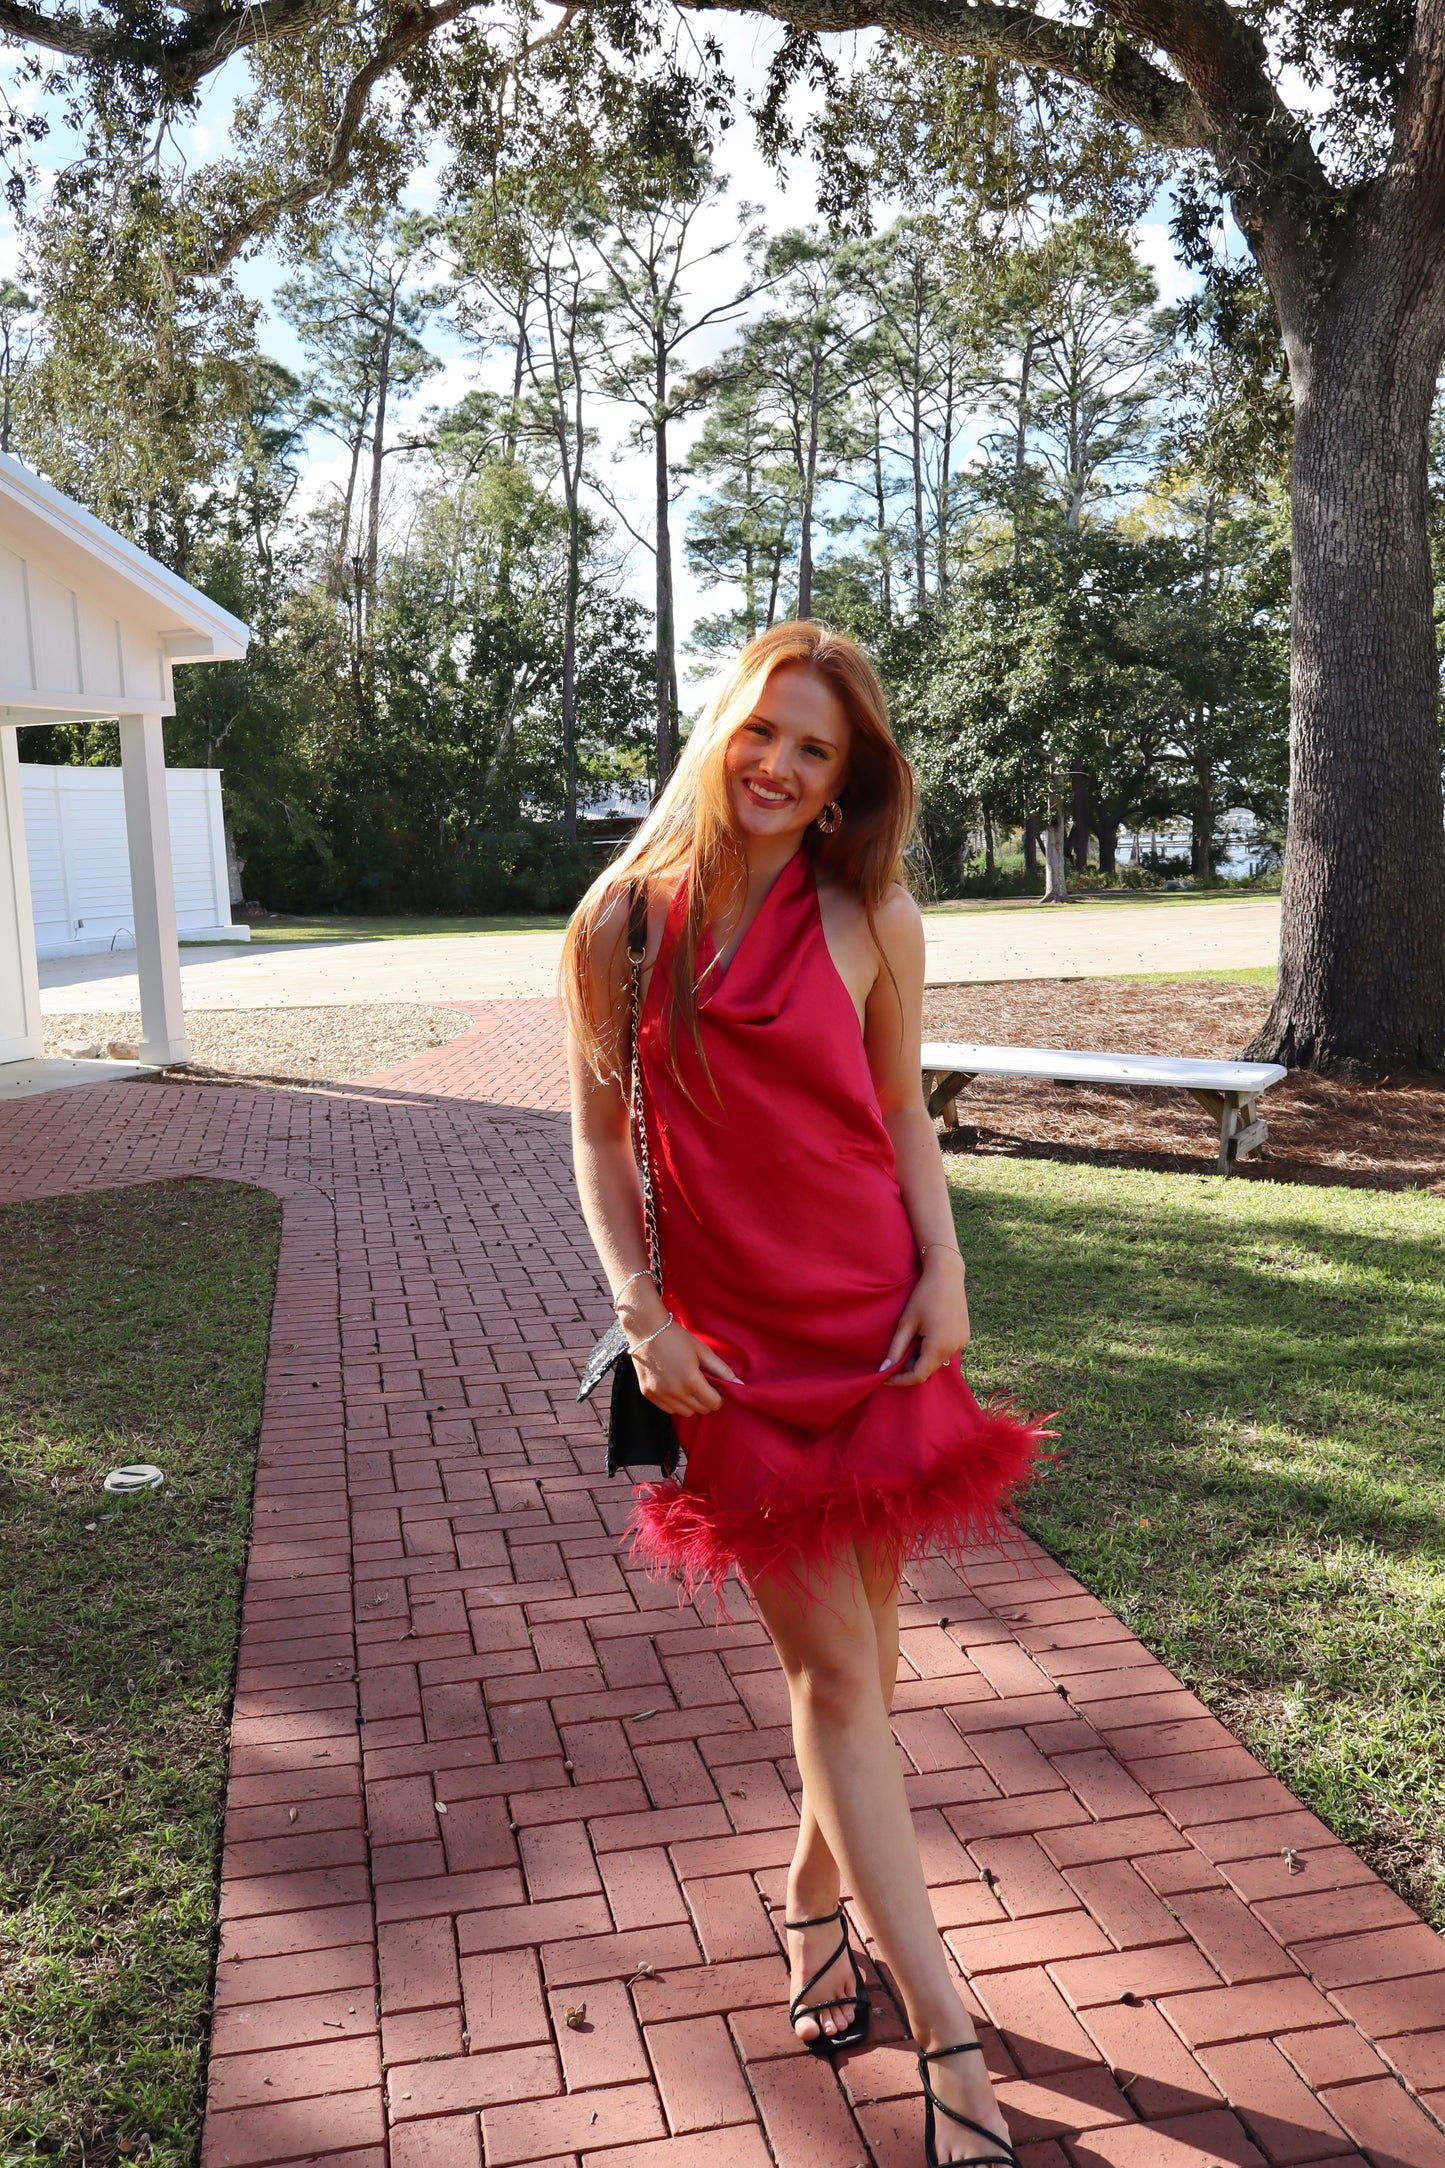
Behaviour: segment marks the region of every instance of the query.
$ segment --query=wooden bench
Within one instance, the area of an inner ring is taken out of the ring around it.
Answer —
[[[1288,1074],[1283,1065],[955,1043],[926,1043],[922,1049],[923,1082],[930,1114],[951,1130],[957,1127],[956,1097],[979,1075],[1046,1080],[1062,1085],[1103,1084],[1140,1088],[1184,1090],[1219,1123],[1218,1172],[1228,1176],[1235,1164],[1267,1142],[1268,1126],[1255,1112],[1260,1095]]]

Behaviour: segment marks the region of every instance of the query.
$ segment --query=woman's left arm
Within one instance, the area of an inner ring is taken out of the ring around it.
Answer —
[[[921,1051],[925,951],[921,916],[911,896],[896,886],[877,913],[877,933],[882,952],[878,974],[865,1011],[865,1045],[884,1120],[894,1146],[898,1182],[922,1257],[922,1274],[898,1322],[884,1367],[898,1360],[915,1340],[920,1343],[915,1361],[892,1382],[902,1386],[916,1386],[968,1345],[970,1333],[964,1271],[938,1141],[922,1092]]]

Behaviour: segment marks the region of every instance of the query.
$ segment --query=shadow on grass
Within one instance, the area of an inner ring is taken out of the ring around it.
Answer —
[[[1445,1447],[1437,1408],[1445,1358],[1445,1203],[1239,1182],[1183,1185],[1159,1175],[1002,1160],[952,1161],[950,1167],[975,1306],[977,1384],[1004,1387],[1032,1406],[1060,1407],[1060,1461],[1026,1501],[1024,1521],[1308,1801],[1420,1908],[1445,1923],[1445,1692],[1438,1656],[1445,1625]]]
[[[1198,1153],[1113,1149],[1023,1138],[963,1123],[957,1132],[940,1134],[940,1147],[946,1158],[971,1156],[1054,1162],[1062,1166],[1090,1167],[1217,1179],[1217,1141],[1204,1136]],[[1409,1190],[1429,1194],[1415,1170],[1384,1167],[1349,1168],[1286,1158],[1276,1150],[1267,1159],[1251,1158],[1236,1167],[1230,1181],[1310,1188],[1349,1188],[1378,1191]]]

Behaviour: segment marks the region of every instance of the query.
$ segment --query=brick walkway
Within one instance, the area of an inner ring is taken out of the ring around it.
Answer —
[[[795,1818],[783,1682],[758,1626],[716,1627],[618,1559],[626,1488],[601,1476],[597,1417],[574,1403],[576,1359],[608,1314],[566,1171],[557,1024],[549,1003],[479,1008],[476,1032],[370,1085],[308,1094],[155,1084],[53,1094],[0,1109],[0,1196],[202,1174],[253,1180],[281,1194],[284,1217],[235,1713],[204,2168],[478,2168],[478,2162],[595,2168],[920,2168],[921,2124],[912,2063],[895,2018],[836,2076],[791,2040],[775,1920]],[[1445,2168],[1445,1946],[1234,1741],[1108,1611],[1032,1544],[910,1577],[896,1721],[941,1926],[967,1976],[1001,2094],[1027,2168],[1216,2168],[1262,2162]]]

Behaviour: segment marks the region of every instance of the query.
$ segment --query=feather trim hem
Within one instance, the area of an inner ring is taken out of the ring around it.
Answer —
[[[826,1485],[799,1486],[750,1508],[730,1507],[673,1479],[639,1486],[627,1527],[634,1561],[649,1571],[679,1580],[681,1602],[710,1586],[721,1604],[723,1584],[734,1570],[746,1585],[767,1577],[801,1587],[808,1568],[824,1564],[862,1539],[901,1564],[935,1551],[953,1555],[1011,1530],[1015,1496],[1053,1455],[1043,1449],[1051,1417],[1021,1418],[996,1400],[981,1409],[982,1423],[951,1458],[922,1479],[891,1486],[834,1479]]]

